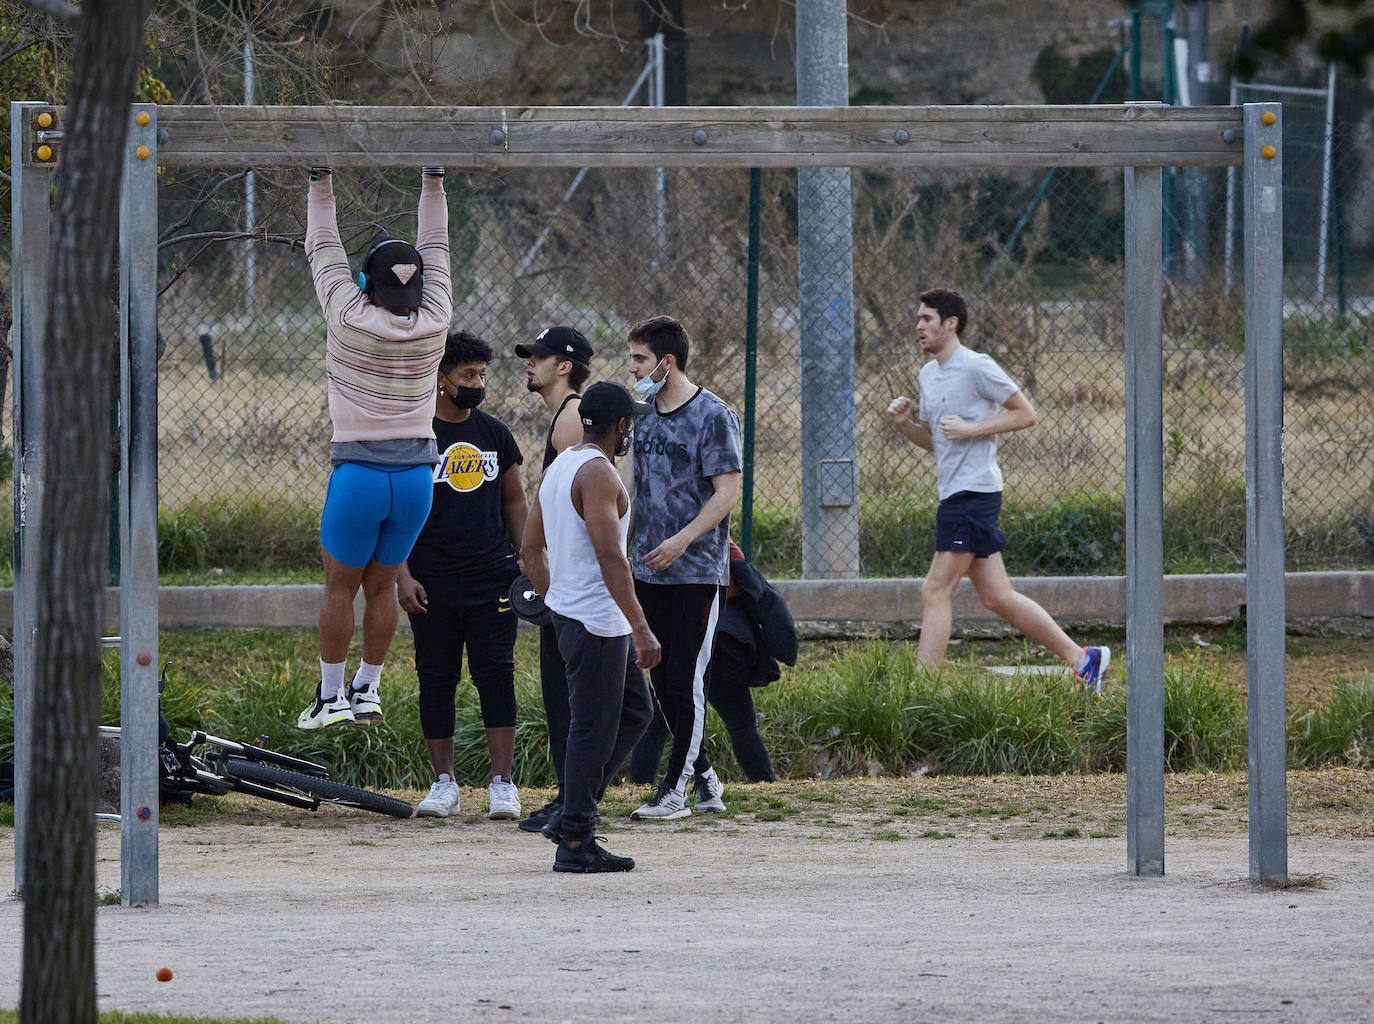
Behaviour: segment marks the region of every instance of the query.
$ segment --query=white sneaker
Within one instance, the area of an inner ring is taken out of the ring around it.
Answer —
[[[669,789],[661,786],[653,796],[630,815],[633,820],[671,820],[691,815],[692,811],[687,802],[685,791]]]
[[[693,788],[695,799],[694,811],[698,813],[705,812],[722,812],[726,809],[722,799],[724,790],[723,784],[716,774],[713,767],[694,779]]]
[[[365,688],[356,688],[351,682],[348,688],[348,697],[353,719],[358,724],[366,725],[375,720],[380,720],[382,716],[379,688],[376,684]]]
[[[336,725],[354,722],[354,714],[347,696],[341,690],[329,702],[321,698],[321,684],[317,684],[316,693],[310,705],[298,715],[296,725],[301,730],[317,730]]]
[[[460,811],[460,788],[452,779],[444,775],[432,785],[427,796],[421,801],[415,812],[417,817],[447,817]]]
[[[519,819],[521,815],[521,806],[518,789],[507,777],[494,776],[489,786],[489,812],[487,817],[492,820],[506,820]]]

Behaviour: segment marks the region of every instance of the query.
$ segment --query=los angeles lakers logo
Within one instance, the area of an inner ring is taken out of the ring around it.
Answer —
[[[467,442],[457,442],[445,451],[436,469],[435,482],[447,482],[450,487],[459,492],[472,492],[485,482],[495,480],[499,474],[498,454],[494,451],[486,452]]]

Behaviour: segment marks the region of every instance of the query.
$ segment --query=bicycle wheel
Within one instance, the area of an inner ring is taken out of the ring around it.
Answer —
[[[354,807],[398,818],[409,818],[414,810],[409,803],[377,793],[349,786],[330,780],[285,770],[272,765],[231,758],[227,760],[226,771],[230,776],[308,795],[323,801]]]

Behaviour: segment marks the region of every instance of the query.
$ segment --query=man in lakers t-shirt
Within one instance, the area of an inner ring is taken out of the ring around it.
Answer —
[[[411,623],[415,647],[422,731],[436,779],[416,815],[446,817],[459,811],[459,789],[454,776],[455,695],[466,647],[469,673],[478,693],[492,771],[488,816],[494,819],[518,819],[521,811],[517,787],[511,781],[516,715],[513,650],[518,622],[507,598],[510,586],[518,575],[516,551],[524,532],[527,508],[519,473],[522,455],[510,431],[503,422],[477,409],[484,396],[486,369],[494,353],[482,339],[461,331],[448,336],[438,372],[438,392],[433,423],[439,453],[431,511],[409,557],[397,574],[398,598]]]

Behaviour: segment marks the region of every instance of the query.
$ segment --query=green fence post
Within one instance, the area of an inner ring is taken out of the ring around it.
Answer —
[[[747,560],[753,560],[754,451],[755,433],[757,338],[759,294],[759,250],[761,187],[761,169],[754,168],[749,171],[749,191],[745,363],[745,401],[743,435],[743,479],[742,483],[743,507],[741,518],[741,547]]]

